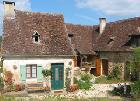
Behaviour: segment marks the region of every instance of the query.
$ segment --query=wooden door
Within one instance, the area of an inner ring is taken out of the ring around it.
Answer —
[[[100,58],[96,58],[96,76],[100,76],[101,74],[101,59]]]
[[[102,59],[102,74],[107,76],[108,74],[108,60],[106,59]]]
[[[63,89],[64,85],[64,64],[60,63],[54,63],[56,64],[52,64],[51,67],[51,74],[52,72],[51,79],[51,88],[52,90],[56,90]]]

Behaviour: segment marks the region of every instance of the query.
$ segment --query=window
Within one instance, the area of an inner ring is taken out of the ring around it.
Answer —
[[[36,78],[37,76],[37,65],[35,64],[31,64],[33,65],[26,65],[26,77],[29,78]]]
[[[114,42],[115,37],[110,37],[109,42],[108,40],[107,44],[110,45]]]
[[[33,39],[34,44],[35,43],[39,43],[40,41],[40,34],[36,31],[35,31],[32,37]]]
[[[132,47],[139,47],[140,45],[140,38],[138,37],[134,37],[131,39],[131,43]]]

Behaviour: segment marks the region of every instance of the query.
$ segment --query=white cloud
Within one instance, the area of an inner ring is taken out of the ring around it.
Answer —
[[[82,8],[88,8],[97,10],[102,12],[108,15],[112,15],[123,16],[129,16],[133,15],[136,16],[140,15],[140,0],[75,0],[77,5],[77,7]]]
[[[11,2],[15,2],[15,9],[25,11],[30,11],[31,9],[31,5],[30,0],[12,0],[13,1]],[[2,32],[2,24],[3,20],[2,22],[3,17],[4,7],[3,6],[3,2],[2,4],[3,0],[0,0],[0,36]],[[5,0],[7,1],[11,1],[11,0]]]

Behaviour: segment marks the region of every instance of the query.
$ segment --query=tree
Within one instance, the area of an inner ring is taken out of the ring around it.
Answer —
[[[129,66],[130,72],[131,80],[134,81],[138,80],[140,76],[140,47],[138,48],[134,48],[133,53],[133,58],[131,62],[130,60],[130,65]]]

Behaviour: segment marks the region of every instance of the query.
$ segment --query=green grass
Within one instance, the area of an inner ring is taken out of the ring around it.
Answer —
[[[116,79],[114,79],[108,80],[107,77],[103,76],[99,76],[101,77],[97,77],[95,81],[96,84],[107,84],[118,83],[122,83],[120,82],[124,83],[122,82],[127,82],[127,81]]]
[[[90,99],[82,98],[78,98],[70,99],[62,98],[59,96],[47,97],[42,100],[35,98],[27,98],[28,99],[26,100],[27,99],[23,97],[12,97],[0,96],[0,101],[112,101],[112,100],[117,101],[124,101],[120,99],[116,100],[107,98],[88,98]]]

